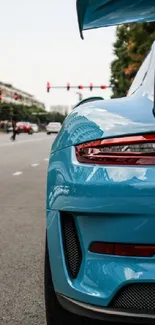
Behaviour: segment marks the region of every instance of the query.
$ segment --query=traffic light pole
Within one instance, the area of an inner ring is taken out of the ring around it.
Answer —
[[[83,88],[87,89],[90,89],[90,86],[84,86],[80,85],[82,86],[70,86],[70,89],[85,89]],[[94,89],[98,89],[96,88],[100,89],[104,89],[111,88],[111,86],[93,86],[93,87],[92,91]],[[66,86],[52,86],[48,89],[66,89]],[[105,87],[106,88],[101,88],[101,87]]]
[[[108,88],[111,88],[111,86],[107,85],[93,85],[93,83],[91,83],[88,85],[82,85],[74,86],[76,85],[71,86],[70,83],[66,83],[68,84],[65,86],[55,86],[51,85],[48,81],[46,87],[48,93],[52,88],[55,89],[66,89],[68,91],[71,89],[80,89],[78,90],[86,89],[90,89],[88,90],[93,91],[93,89],[99,89],[104,90]]]

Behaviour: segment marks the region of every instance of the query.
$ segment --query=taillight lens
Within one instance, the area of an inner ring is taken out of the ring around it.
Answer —
[[[153,257],[155,254],[155,245],[147,245],[133,244],[129,244],[109,243],[99,242],[95,242],[91,244],[89,250],[93,253],[109,255],[128,256],[147,257]]]
[[[78,145],[75,147],[77,160],[83,163],[95,164],[122,165],[155,165],[155,134],[144,134],[146,135],[129,136],[116,138],[104,139],[93,141]]]

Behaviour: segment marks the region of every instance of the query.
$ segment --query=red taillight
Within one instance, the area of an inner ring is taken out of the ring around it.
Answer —
[[[125,244],[111,243],[97,242],[93,242],[90,247],[90,251],[94,253],[110,255],[126,256],[146,257],[150,257],[154,256],[155,252],[155,245],[149,245],[129,244]]]
[[[77,160],[83,163],[99,164],[120,165],[155,165],[155,134],[146,134],[144,135],[130,136],[124,137],[104,139],[93,141],[78,145],[75,147]]]

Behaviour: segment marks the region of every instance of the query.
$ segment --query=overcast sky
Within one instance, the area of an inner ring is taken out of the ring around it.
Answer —
[[[1,33],[0,42],[1,46],[0,57],[0,80],[6,82],[10,82],[15,86],[33,94],[39,99],[45,102],[46,105],[54,104],[74,104],[77,100],[76,89],[69,92],[65,90],[61,91],[55,90],[51,90],[50,94],[46,94],[46,82],[49,81],[54,85],[65,85],[68,81],[72,84],[88,84],[92,82],[95,84],[108,84],[110,75],[110,63],[113,58],[113,49],[112,45],[115,40],[115,28],[107,28],[98,30],[88,31],[84,33],[84,41],[80,40],[76,14],[76,0],[6,0],[1,2],[1,10],[0,27]],[[109,91],[102,92],[100,91],[95,91],[91,94],[102,95],[107,98],[109,95]],[[85,97],[91,95],[89,91],[83,91]]]

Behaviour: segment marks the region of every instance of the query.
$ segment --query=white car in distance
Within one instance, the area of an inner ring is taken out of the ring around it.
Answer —
[[[61,127],[61,123],[59,122],[50,122],[46,127],[46,131],[48,135],[52,133],[58,133],[60,131]]]
[[[39,132],[39,128],[37,124],[33,124],[33,122],[31,125],[33,132]]]

